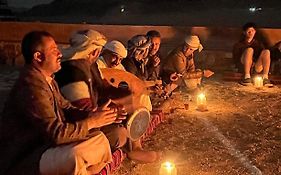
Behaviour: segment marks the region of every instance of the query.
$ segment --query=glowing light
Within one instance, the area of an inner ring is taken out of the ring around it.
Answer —
[[[254,78],[254,85],[256,88],[260,88],[263,87],[263,81],[262,77],[258,76]]]
[[[125,5],[121,5],[120,8],[120,12],[123,13],[125,12]]]
[[[160,168],[159,175],[177,175],[177,170],[175,166],[176,165],[168,161],[163,163],[162,163]]]
[[[254,7],[250,7],[249,10],[251,12],[255,12],[256,9]]]
[[[200,93],[197,97],[197,110],[202,111],[207,111],[207,102],[206,97],[204,93]]]
[[[260,7],[250,7],[249,10],[250,12],[255,13],[253,12],[261,11],[263,9]]]

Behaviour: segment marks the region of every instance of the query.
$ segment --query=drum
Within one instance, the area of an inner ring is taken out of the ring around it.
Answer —
[[[126,121],[126,125],[128,137],[133,141],[135,141],[142,137],[146,131],[149,126],[150,122],[150,112],[145,108],[140,108],[136,110],[135,110],[132,115],[129,116]]]
[[[125,71],[112,68],[102,68],[101,71],[104,78],[108,84],[119,89],[123,89],[124,91],[128,90],[131,94],[127,96],[123,96],[120,98],[117,96],[121,94],[120,93],[110,92],[108,93],[112,93],[117,98],[110,98],[117,104],[121,104],[125,106],[126,110],[128,113],[132,113],[137,109],[142,107],[146,107],[147,109],[151,110],[152,108],[148,92],[144,82],[137,77],[135,75]]]

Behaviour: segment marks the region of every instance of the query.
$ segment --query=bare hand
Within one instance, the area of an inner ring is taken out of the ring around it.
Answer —
[[[115,123],[120,123],[127,118],[128,113],[123,105],[117,105],[117,110],[118,112],[117,113],[118,115],[115,121]]]
[[[209,70],[204,70],[203,72],[203,76],[208,78],[209,77],[213,75],[215,73]]]
[[[127,116],[119,115],[118,116],[114,122],[115,123],[123,123],[121,122],[127,118]]]
[[[158,85],[154,86],[154,90],[153,88],[154,93],[158,95],[158,96],[162,96],[164,92],[163,87],[162,85]]]
[[[180,77],[182,77],[182,74],[179,74],[175,72],[174,73],[170,75],[170,80],[173,82],[177,81],[179,78]]]
[[[105,110],[109,110],[110,109],[109,105],[110,105],[112,101],[110,98],[106,103],[100,106],[97,110],[101,111]]]
[[[153,59],[153,66],[156,67],[160,64],[160,58],[158,56],[154,56]]]
[[[116,120],[117,114],[117,110],[115,109],[111,109],[107,106],[110,104],[111,100],[109,100],[106,104],[97,110],[90,113],[88,119],[87,117],[88,129],[97,128],[111,124]]]

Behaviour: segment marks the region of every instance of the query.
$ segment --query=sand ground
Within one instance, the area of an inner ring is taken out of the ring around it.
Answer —
[[[181,106],[184,102],[189,104],[189,110],[177,109],[172,114],[167,114],[168,120],[159,126],[152,135],[144,144],[145,149],[152,150],[159,150],[164,152],[164,156],[163,161],[150,164],[137,164],[126,159],[115,175],[157,175],[162,162],[168,160],[172,160],[176,165],[178,171],[178,175],[220,175],[224,174],[231,175],[261,174],[268,175],[276,175],[281,173],[281,89],[278,85],[272,88],[265,88],[258,90],[253,87],[244,87],[235,82],[226,82],[222,81],[220,75],[216,76],[204,82],[204,88],[207,98],[208,108],[208,112],[200,112],[196,110],[195,93],[187,93],[183,88],[172,95],[172,102],[173,106]],[[0,77],[0,107],[1,109],[10,89],[18,75],[18,69],[5,66],[1,66]]]
[[[208,108],[208,112],[200,112],[196,110],[195,93],[188,94],[183,90],[175,93],[172,97],[174,106],[180,106],[184,103],[189,103],[189,110],[178,109],[173,113],[168,115],[168,120],[159,126],[151,137],[144,144],[146,149],[153,150],[160,150],[164,152],[164,158],[161,162],[143,165],[139,165],[127,160],[115,175],[127,174],[130,175],[158,175],[160,164],[167,160],[172,160],[175,164],[179,175],[238,175],[255,174],[276,175],[281,173],[281,141],[281,102],[280,87],[276,86],[272,88],[265,88],[258,90],[253,87],[245,87],[235,82],[223,82],[219,76],[217,76],[205,82],[204,88],[207,98]]]

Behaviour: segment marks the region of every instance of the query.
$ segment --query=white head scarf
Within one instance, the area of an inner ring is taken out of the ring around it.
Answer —
[[[187,36],[185,39],[185,43],[189,45],[191,47],[197,50],[197,48],[200,53],[203,48],[203,46],[201,45],[199,37],[195,35],[189,35],[191,36]]]

